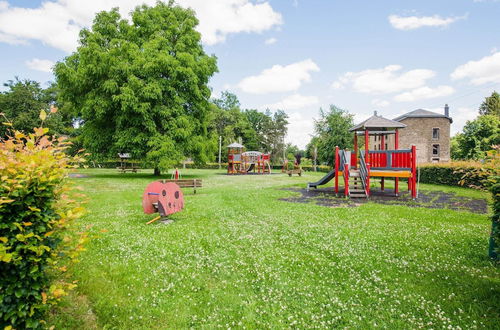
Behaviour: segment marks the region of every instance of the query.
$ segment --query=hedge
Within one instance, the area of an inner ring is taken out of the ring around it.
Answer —
[[[425,164],[419,165],[419,171],[420,175],[419,179],[421,183],[440,184],[452,186],[464,186],[483,190],[488,189],[487,179],[499,171],[495,168],[494,167],[474,162],[453,162],[449,163],[441,163]]]
[[[0,142],[0,329],[19,329],[44,327],[42,320],[50,305],[55,303],[76,285],[65,279],[63,274],[66,270],[66,263],[76,258],[77,252],[83,250],[82,244],[86,241],[86,233],[78,234],[70,230],[71,225],[84,211],[74,199],[80,198],[72,195],[66,182],[68,164],[79,160],[67,157],[64,151],[67,146],[62,139],[54,139],[46,136],[48,129],[40,128],[33,133],[26,136],[19,132],[11,132],[14,136]]]

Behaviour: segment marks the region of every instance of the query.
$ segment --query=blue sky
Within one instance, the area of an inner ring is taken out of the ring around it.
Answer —
[[[230,0],[179,0],[180,5],[193,7],[200,20],[200,30],[206,51],[217,56],[219,71],[210,82],[215,98],[223,90],[229,90],[238,95],[243,107],[263,110],[267,107],[286,110],[290,117],[288,141],[304,147],[313,132],[313,122],[318,116],[319,108],[334,104],[355,114],[356,121],[362,120],[375,111],[389,118],[421,107],[440,112],[445,103],[449,103],[453,119],[452,132],[460,131],[466,120],[473,119],[482,100],[494,90],[500,90],[500,1],[491,0],[405,1],[366,1],[288,0],[272,1]],[[51,65],[76,49],[76,32],[82,27],[89,25],[95,12],[118,5],[124,15],[144,0],[90,0],[14,1],[0,1],[0,80],[4,82],[17,76],[45,83],[54,79],[50,71]]]

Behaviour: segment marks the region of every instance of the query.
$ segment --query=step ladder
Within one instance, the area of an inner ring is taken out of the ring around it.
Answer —
[[[360,175],[359,170],[353,169],[352,168],[349,172],[349,197],[352,198],[367,198],[367,196],[362,184]]]

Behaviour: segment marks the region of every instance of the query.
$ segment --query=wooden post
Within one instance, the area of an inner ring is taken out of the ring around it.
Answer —
[[[313,154],[314,158],[314,172],[318,171],[317,170],[317,146],[314,146],[314,152],[313,150],[314,156]]]
[[[344,179],[345,190],[344,194],[346,198],[347,197],[349,196],[349,166],[347,163],[343,165],[345,166],[344,167],[343,171]]]
[[[415,199],[416,197],[416,146],[414,145],[412,145],[411,149],[412,161],[411,165],[412,171],[412,179],[411,177],[412,182],[411,187],[412,185],[412,198]]]
[[[399,132],[397,128],[396,127],[395,134],[395,150],[398,150],[399,144]],[[399,178],[395,178],[395,195],[398,196],[399,190]],[[396,153],[395,155],[397,155]]]
[[[381,150],[385,150],[385,136],[383,133],[381,136]],[[385,187],[385,179],[383,176],[381,179],[381,191],[384,191]],[[387,167],[387,164],[386,165]]]
[[[357,159],[358,151],[358,140],[357,135],[355,130],[354,133],[354,155],[355,163],[354,168],[357,169],[358,157]]]
[[[335,173],[334,171],[335,177],[335,193],[338,194],[338,179],[339,161],[340,163],[339,156],[339,148],[337,145],[335,148]]]
[[[368,198],[370,195],[370,165],[368,162],[366,165],[367,170],[366,185],[366,192]]]
[[[369,134],[367,129],[365,129],[365,159],[366,163],[368,163],[370,162],[369,153]]]
[[[221,150],[222,138],[223,137],[219,136],[219,152],[218,159],[219,167],[219,171],[221,168]]]

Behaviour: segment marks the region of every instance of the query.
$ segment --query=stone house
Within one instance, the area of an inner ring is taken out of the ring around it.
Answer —
[[[438,113],[423,109],[418,109],[407,113],[393,119],[406,125],[406,127],[399,130],[399,149],[409,149],[412,145],[416,145],[417,149],[417,160],[419,163],[440,162],[450,162],[450,126],[453,120],[449,115],[449,106],[445,105],[443,114]],[[387,149],[394,149],[394,135],[389,135],[382,146],[382,140],[381,136],[376,136],[370,137],[370,149],[374,150]]]

